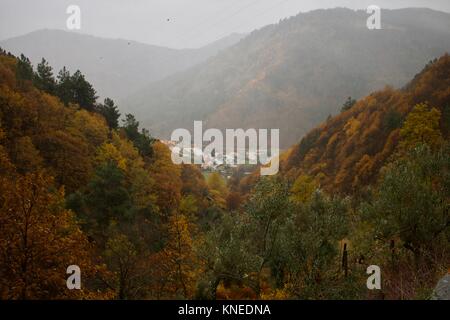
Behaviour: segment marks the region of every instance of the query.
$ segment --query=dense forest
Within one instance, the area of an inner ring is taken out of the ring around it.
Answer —
[[[447,55],[431,63],[403,90],[388,88],[356,102],[346,103],[341,114],[328,120],[282,156],[282,173],[276,176],[260,178],[256,174],[241,178],[239,168],[228,182],[215,172],[205,177],[197,166],[173,165],[168,147],[152,137],[132,114],[120,115],[119,109],[110,98],[98,103],[95,90],[80,71],[72,73],[64,68],[56,75],[44,58],[35,70],[26,56],[16,57],[2,51],[0,59],[0,299],[380,299],[410,299],[430,297],[433,287],[449,266],[450,148],[448,144],[450,127],[450,59]],[[382,270],[382,291],[368,291],[366,267],[377,264]],[[69,290],[66,286],[66,267],[78,264],[82,273],[82,290]]]

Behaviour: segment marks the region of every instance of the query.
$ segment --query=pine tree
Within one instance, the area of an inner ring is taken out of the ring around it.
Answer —
[[[113,100],[109,98],[104,99],[104,104],[100,104],[97,108],[100,114],[104,117],[107,122],[108,126],[112,129],[117,129],[119,125],[118,121],[120,117],[120,113],[117,106],[115,104]]]
[[[55,81],[52,68],[44,58],[43,57],[41,63],[38,64],[37,68],[37,72],[35,76],[35,83],[36,87],[50,94],[54,94],[55,93],[56,85],[56,81]]]
[[[33,79],[34,73],[32,65],[30,61],[27,57],[22,54],[21,54],[20,58],[17,61],[17,65],[16,74],[17,80],[21,83],[26,80],[30,81]]]
[[[73,100],[72,102],[79,104],[80,107],[88,110],[89,111],[93,111],[95,107],[96,99],[97,99],[96,92],[92,85],[86,80],[84,75],[78,70],[71,76],[71,85],[73,96],[72,95]]]
[[[356,102],[356,100],[351,97],[348,97],[346,101],[343,105],[341,109],[341,112],[344,112],[351,109],[355,104]]]
[[[126,114],[123,123],[123,128],[128,138],[132,141],[135,146],[140,152],[141,155],[145,157],[151,157],[153,154],[152,143],[153,145],[154,139],[150,135],[148,130],[144,129],[139,133],[139,123],[136,119],[134,115],[130,114]]]
[[[57,87],[56,89],[57,95],[66,106],[69,102],[72,102],[71,81],[71,77],[70,72],[66,69],[65,65],[59,72],[57,78],[58,82],[57,83]]]

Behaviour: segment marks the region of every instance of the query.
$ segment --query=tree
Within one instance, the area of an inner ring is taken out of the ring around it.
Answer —
[[[335,285],[330,284],[338,280],[335,271],[339,269],[338,248],[338,241],[343,240],[348,231],[347,214],[347,203],[337,198],[330,198],[319,190],[314,193],[309,201],[298,205],[295,214],[288,218],[281,228],[280,232],[282,245],[280,248],[281,256],[285,258],[285,287],[291,295],[303,299],[334,298],[338,296],[336,291],[344,288],[343,284]]]
[[[448,213],[449,207],[448,200],[450,195],[449,190],[449,174],[450,154],[448,145],[435,153],[427,145],[422,145],[406,153],[406,157],[397,160],[386,169],[373,201],[363,205],[363,212],[366,218],[373,222],[375,228],[376,238],[387,242],[393,239],[400,239],[402,247],[409,251],[413,256],[417,267],[423,260],[438,245],[440,237],[449,230],[450,220]]]
[[[281,225],[292,213],[292,206],[289,197],[289,189],[286,182],[276,178],[264,178],[256,186],[244,210],[248,215],[250,219],[247,232],[252,238],[252,249],[259,256],[260,260],[258,267],[256,271],[257,276],[256,294],[260,295],[260,280],[264,268],[269,267],[275,277],[281,276],[278,274],[282,269],[279,265],[280,262],[278,258]]]
[[[59,71],[57,78],[57,86],[56,91],[57,95],[66,106],[69,102],[73,102],[73,100],[71,78],[70,72],[67,70],[65,66]]]
[[[174,164],[171,160],[170,151],[168,147],[160,142],[154,142],[154,157],[153,161],[149,167],[149,171],[151,176],[155,182],[152,193],[157,196],[156,203],[164,220],[168,219],[172,212],[178,208],[181,198],[181,190],[182,186],[181,175],[181,170],[180,166]]]
[[[25,55],[21,54],[19,59],[17,61],[17,71],[16,75],[18,80],[29,80],[29,81],[33,80],[34,73],[32,64],[31,63],[29,59]]]
[[[108,268],[113,274],[112,280],[109,280],[109,286],[114,288],[116,294],[115,298],[120,300],[129,299],[137,299],[146,297],[146,286],[148,285],[149,269],[152,267],[146,264],[148,259],[145,253],[140,253],[136,245],[132,243],[127,235],[120,233],[114,225],[110,231],[104,254]]]
[[[210,205],[207,199],[208,193],[208,189],[206,184],[205,179],[201,171],[197,166],[189,164],[183,164],[181,167],[181,173],[182,187],[181,192],[184,197],[192,196],[196,199],[196,203],[200,210],[207,208]]]
[[[106,98],[103,104],[98,105],[97,108],[98,112],[105,118],[110,129],[118,129],[119,125],[118,121],[120,117],[120,114],[118,108],[115,104],[113,100],[109,98]]]
[[[318,188],[318,184],[310,177],[306,175],[300,175],[295,181],[291,189],[292,195],[292,200],[298,203],[305,203],[309,201],[314,193]]]
[[[7,151],[1,143],[2,143],[4,139],[6,134],[5,133],[1,126],[1,121],[0,124],[0,176],[6,176],[9,174],[13,174],[15,170],[15,168],[11,161],[10,160]]]
[[[72,213],[64,208],[64,191],[54,189],[52,179],[42,173],[18,176],[13,180],[1,177],[0,187],[0,299],[52,299],[101,297],[97,294],[95,296],[88,286],[89,282],[101,269],[91,261],[91,248],[87,240],[76,223]],[[66,268],[71,265],[78,265],[83,273],[82,290],[68,290],[66,286]]]
[[[156,254],[155,262],[159,261],[158,265],[154,267],[159,273],[157,277],[165,279],[162,292],[164,292],[166,297],[174,297],[187,299],[192,298],[195,290],[195,286],[198,275],[196,272],[197,267],[192,236],[193,226],[188,217],[182,214],[176,213],[170,217],[168,225],[168,240],[166,245],[162,251]]]
[[[426,102],[415,106],[411,112],[409,113],[401,130],[400,133],[402,139],[400,147],[403,149],[415,148],[418,144],[427,144],[431,147],[439,146],[442,141],[442,135],[440,129],[440,124],[441,112],[435,108],[431,108]]]
[[[78,104],[80,107],[89,111],[94,111],[97,98],[95,89],[93,87],[85,78],[85,77],[78,69],[72,76],[70,73],[64,66],[63,68],[58,74],[57,90],[56,90],[58,97],[62,100],[64,104],[68,105],[70,103]]]
[[[134,141],[138,140],[139,136],[139,123],[136,119],[134,115],[130,114],[125,114],[125,119],[121,120],[123,121],[123,127],[126,134],[129,139],[134,142]]]
[[[54,94],[55,93],[56,85],[56,81],[55,81],[52,68],[44,58],[43,57],[41,61],[38,65],[37,68],[37,72],[34,80],[36,87],[50,94]]]
[[[95,107],[96,99],[97,99],[96,92],[92,85],[86,80],[84,75],[78,70],[72,75],[70,83],[72,90],[72,101],[70,102],[76,103],[82,108],[86,109],[90,111],[94,111]]]
[[[111,162],[107,162],[96,169],[95,175],[88,185],[82,199],[85,205],[82,217],[84,217],[90,225],[91,228],[97,225],[104,231],[109,225],[111,221],[125,221],[131,219],[132,209],[132,205],[129,192],[129,189],[125,183],[123,171]]]
[[[240,193],[232,191],[228,194],[228,195],[226,199],[227,208],[229,211],[233,211],[237,210],[240,206],[242,201],[240,194]]]
[[[223,214],[214,224],[209,232],[206,234],[197,251],[199,256],[203,272],[197,288],[196,298],[203,299],[217,299],[218,288],[221,283],[228,284],[235,282],[248,288],[256,288],[257,286],[254,275],[260,266],[261,259],[254,251],[249,249],[253,246],[253,238],[249,236],[247,225],[251,222],[247,215],[241,215]],[[256,298],[254,292],[252,298]]]
[[[88,182],[93,170],[92,165],[92,160],[89,153],[89,142],[80,134],[76,134],[67,128],[57,129],[55,128],[35,137],[34,143],[50,172],[52,173],[59,185],[63,185],[68,193],[71,193],[83,186]]]
[[[209,189],[209,193],[210,193],[212,197],[219,207],[224,208],[226,208],[226,199],[228,194],[228,190],[225,182],[223,177],[217,172],[213,172],[207,176],[207,185]]]
[[[143,157],[151,157],[153,154],[152,143],[153,145],[154,139],[150,135],[148,130],[144,129],[139,133],[139,123],[136,119],[134,115],[130,114],[126,114],[123,123],[123,127],[128,139],[130,139],[138,149]]]
[[[341,109],[341,112],[344,112],[349,110],[355,105],[357,101],[351,97],[348,97],[346,101],[343,105]]]
[[[43,160],[38,151],[33,144],[31,138],[27,136],[16,139],[15,146],[14,144],[13,160],[18,170],[23,173],[28,172],[34,172],[41,168]]]
[[[74,135],[81,135],[87,143],[88,145],[90,155],[93,156],[99,146],[103,144],[107,140],[109,131],[107,126],[103,117],[95,113],[91,113],[85,110],[80,109],[74,112],[67,127]]]

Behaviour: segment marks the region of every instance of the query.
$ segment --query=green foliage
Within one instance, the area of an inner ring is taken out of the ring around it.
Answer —
[[[37,69],[37,71],[35,75],[34,80],[36,87],[50,94],[54,94],[56,89],[56,81],[55,81],[52,68],[44,58],[42,58],[42,61],[38,64]]]
[[[70,103],[78,104],[80,107],[85,109],[89,111],[94,111],[97,97],[96,92],[92,85],[86,80],[84,75],[78,70],[71,76],[70,73],[64,66],[58,74],[57,88],[56,91],[58,96],[64,104],[68,105]]]
[[[402,119],[403,121],[401,114],[393,109],[392,109],[387,112],[387,113],[385,117],[384,122],[383,124],[385,129],[389,132],[402,126]]]
[[[70,72],[66,69],[65,65],[59,72],[57,76],[57,95],[65,105],[68,105],[72,100],[71,79]]]
[[[33,80],[34,73],[33,68],[30,61],[27,57],[22,54],[21,54],[20,58],[17,61],[17,65],[16,74],[17,80],[22,82],[26,80],[31,81]]]
[[[150,135],[148,130],[144,128],[139,133],[139,123],[136,119],[133,114],[126,114],[125,118],[123,121],[123,128],[128,138],[132,141],[135,146],[140,152],[141,155],[145,157],[151,157],[153,153],[152,145],[154,140]]]
[[[87,81],[82,73],[78,69],[70,79],[71,89],[72,93],[71,94],[71,100],[70,102],[79,104],[81,107],[86,109],[90,111],[94,110],[97,97],[96,92],[92,85]]]
[[[348,205],[343,200],[329,198],[319,191],[314,193],[311,201],[298,207],[296,214],[290,217],[284,225],[281,233],[283,237],[282,256],[286,257],[286,271],[289,275],[289,281],[286,285],[293,296],[303,299],[331,298],[333,288],[330,284],[340,279],[337,269],[339,271],[339,257],[338,244],[340,240],[344,239],[348,231]]]
[[[205,239],[198,251],[199,256],[205,269],[205,273],[199,285],[197,296],[204,299],[216,299],[218,285],[222,282],[242,282],[250,286],[255,286],[255,281],[249,276],[257,270],[261,262],[259,257],[253,252],[248,250],[251,246],[251,239],[248,235],[246,226],[249,222],[245,216],[235,215],[222,215],[211,230],[206,234]]]
[[[389,166],[384,174],[374,200],[370,203],[363,205],[363,211],[367,218],[373,221],[377,238],[387,240],[397,238],[401,240],[403,247],[409,250],[414,256],[417,263],[438,243],[442,235],[448,232],[450,221],[448,213],[450,204],[448,200],[450,196],[450,154],[448,146],[437,152],[432,152],[428,146],[421,145],[409,152],[406,157],[396,161]]]
[[[128,187],[125,182],[125,177],[123,172],[118,168],[116,164],[110,162],[104,164],[97,168],[94,176],[87,186],[85,191],[80,195],[83,205],[80,213],[86,222],[91,227],[97,225],[103,228],[108,227],[111,221],[126,221],[131,218],[132,210],[132,205]],[[73,200],[69,203],[77,203],[77,200]]]
[[[306,175],[300,175],[295,181],[292,187],[291,191],[293,195],[292,194],[292,199],[294,202],[301,203],[305,203],[311,198],[313,194],[318,188],[318,184],[315,180],[310,177]]]
[[[341,112],[344,112],[349,110],[355,105],[357,101],[351,97],[348,97],[346,101],[343,105],[341,109]]]
[[[103,104],[99,104],[96,108],[99,113],[104,117],[110,129],[118,129],[119,125],[120,112],[119,111],[113,100],[109,98],[106,98]]]

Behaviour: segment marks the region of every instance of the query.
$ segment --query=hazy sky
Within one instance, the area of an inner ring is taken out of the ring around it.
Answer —
[[[425,7],[450,12],[450,0],[0,0],[0,40],[45,28],[58,29],[66,29],[66,9],[70,4],[78,5],[81,9],[81,28],[80,32],[104,37],[129,39],[151,44],[176,48],[187,47],[199,47],[235,32],[248,32],[265,25],[277,22],[282,18],[319,8],[341,7],[358,8],[365,8],[369,5],[374,4],[384,8]]]

